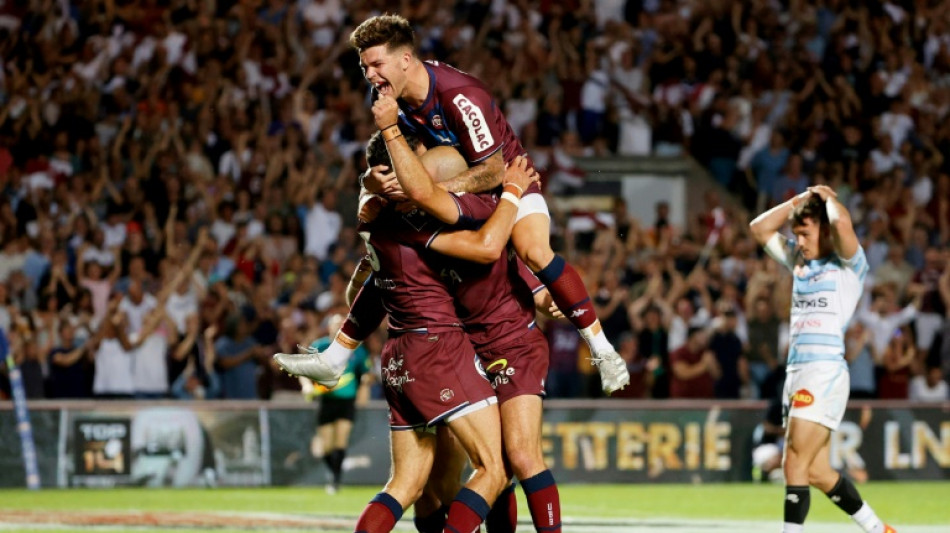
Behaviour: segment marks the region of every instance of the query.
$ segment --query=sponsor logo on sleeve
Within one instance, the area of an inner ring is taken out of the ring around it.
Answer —
[[[792,408],[800,408],[807,407],[813,404],[814,400],[814,396],[806,389],[800,389],[794,393],[792,397]]]
[[[477,151],[481,152],[491,147],[494,143],[493,137],[489,129],[488,124],[481,109],[466,97],[461,94],[457,94],[452,100],[454,104],[459,110],[468,132],[473,145]]]

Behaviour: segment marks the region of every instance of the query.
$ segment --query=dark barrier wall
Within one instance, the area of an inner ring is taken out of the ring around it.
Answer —
[[[154,403],[62,403],[36,402],[31,408],[43,487],[132,486],[226,486],[309,485],[326,483],[325,466],[310,454],[316,411],[313,407],[255,402]],[[765,405],[759,402],[691,403],[685,402],[549,401],[543,430],[545,455],[559,481],[591,483],[658,482],[722,482],[751,480],[755,429],[764,417]],[[870,479],[950,479],[950,405],[928,405],[888,402],[864,402],[851,405],[840,430],[832,436],[832,463],[838,468],[865,471]],[[345,481],[357,484],[382,484],[389,474],[387,411],[378,403],[359,410],[345,467]],[[25,486],[14,415],[7,404],[0,412],[0,443],[3,447],[0,487]]]

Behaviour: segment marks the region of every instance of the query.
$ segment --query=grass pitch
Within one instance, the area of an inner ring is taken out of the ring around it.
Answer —
[[[0,524],[0,531],[138,531],[183,533],[204,531],[235,532],[262,528],[271,531],[349,531],[366,502],[378,491],[380,487],[344,487],[337,495],[328,495],[322,488],[194,489],[47,490],[38,492],[19,490],[0,490]],[[707,485],[567,485],[560,487],[565,530],[602,531],[691,531],[702,521],[704,529],[726,527],[734,522],[770,522],[777,531],[781,522],[783,487],[774,485],[732,484]],[[950,531],[950,482],[875,482],[859,486],[862,495],[885,520],[897,527],[910,526],[912,531]],[[843,531],[861,531],[818,491],[813,489],[809,523],[834,524]],[[287,521],[302,520],[320,521],[318,525],[296,526],[286,529],[254,521],[269,517]],[[168,527],[154,517],[192,516],[188,513],[203,517],[197,528],[186,522]],[[95,519],[76,523],[75,516],[112,516],[121,517],[120,523],[102,522]],[[10,521],[13,516],[34,516],[43,519],[36,523]],[[530,517],[519,490],[519,515],[524,521]],[[532,531],[530,524],[522,523],[518,531]],[[404,523],[399,528],[411,529],[411,523]],[[60,522],[55,519],[61,515],[67,517]],[[698,521],[691,528],[688,521]]]

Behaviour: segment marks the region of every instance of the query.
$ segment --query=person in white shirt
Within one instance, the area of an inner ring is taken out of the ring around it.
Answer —
[[[919,402],[945,402],[950,400],[950,387],[944,379],[942,371],[939,365],[928,365],[926,372],[911,379],[909,386],[909,400]]]
[[[337,242],[342,226],[342,218],[336,210],[337,192],[331,189],[324,189],[321,193],[319,201],[315,201],[308,210],[304,211],[303,217],[305,242],[305,253],[322,261],[326,259],[330,245]]]
[[[843,418],[850,390],[850,377],[845,357],[844,333],[857,307],[869,269],[867,259],[853,228],[850,214],[829,186],[812,186],[806,191],[756,217],[749,225],[752,235],[771,257],[793,273],[790,345],[787,361],[787,375],[782,396],[786,437],[783,462],[786,481],[783,533],[802,533],[810,504],[810,485],[820,489],[867,533],[894,533],[894,529],[884,523],[861,497],[852,482],[837,472],[830,464],[831,432],[837,430]],[[786,238],[778,232],[790,220],[795,239]]]

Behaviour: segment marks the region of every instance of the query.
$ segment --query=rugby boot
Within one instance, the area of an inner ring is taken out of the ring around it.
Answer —
[[[630,381],[630,375],[625,363],[618,353],[611,348],[609,351],[602,351],[593,353],[590,358],[591,363],[598,368],[604,392],[609,395],[616,391],[624,388]]]
[[[316,348],[297,346],[306,353],[297,353],[291,354],[279,353],[272,356],[279,367],[290,375],[308,378],[327,388],[332,388],[337,385],[342,375],[343,368],[335,368],[324,359],[322,354]]]

